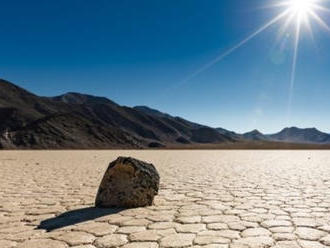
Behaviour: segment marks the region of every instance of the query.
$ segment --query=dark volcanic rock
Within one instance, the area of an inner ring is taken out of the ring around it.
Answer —
[[[119,157],[116,161],[111,162],[105,173],[98,190],[95,202],[96,207],[125,207],[129,208],[149,206],[153,203],[154,196],[158,194],[159,184],[160,177],[154,165],[128,157]]]

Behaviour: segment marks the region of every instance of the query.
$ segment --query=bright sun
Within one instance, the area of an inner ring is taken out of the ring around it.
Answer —
[[[304,15],[308,14],[308,12],[312,11],[314,7],[315,1],[316,0],[291,0],[288,2],[290,10],[296,14],[300,15]]]
[[[314,10],[317,5],[315,5],[316,0],[289,0],[287,3],[288,7],[288,11],[292,14],[291,15],[295,16],[298,22],[304,21],[308,21],[309,16],[312,15]]]

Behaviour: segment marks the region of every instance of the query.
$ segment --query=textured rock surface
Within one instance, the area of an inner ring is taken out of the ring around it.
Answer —
[[[0,248],[164,248],[168,247],[221,248],[330,248],[330,153],[326,151],[181,151],[0,151]],[[95,196],[108,162],[117,158],[119,154],[138,158],[156,164],[162,179],[159,193],[155,198],[152,206],[114,211],[114,209],[94,207]],[[43,229],[35,229],[45,220],[58,228],[48,232]]]
[[[101,183],[96,197],[95,204],[98,207],[125,207],[129,208],[149,206],[153,204],[154,196],[158,194],[159,184],[160,177],[154,165],[129,157],[120,157],[111,163],[105,173]]]

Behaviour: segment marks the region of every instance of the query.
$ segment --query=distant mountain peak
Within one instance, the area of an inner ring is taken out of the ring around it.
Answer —
[[[321,132],[321,131],[314,127],[306,128],[301,128],[294,126],[290,127],[286,127],[284,128],[279,132]]]
[[[253,130],[247,133],[256,134],[263,134],[257,129],[255,129]]]
[[[259,130],[255,129],[251,131],[243,134],[243,136],[245,139],[258,141],[262,141],[269,140],[269,139],[266,135],[262,134]]]
[[[287,127],[286,127],[279,132],[268,136],[275,141],[293,142],[296,143],[330,143],[330,135],[320,131],[316,128],[315,127],[309,128]]]

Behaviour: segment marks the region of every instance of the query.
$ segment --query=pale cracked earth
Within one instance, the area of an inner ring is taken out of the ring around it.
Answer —
[[[0,156],[0,247],[35,248],[99,248],[120,247],[127,248],[188,247],[253,248],[269,247],[276,248],[315,248],[330,247],[330,152],[324,151],[1,151]],[[114,209],[93,209],[94,197],[103,174],[109,162],[121,155],[128,155],[154,163],[161,174],[161,188],[154,205],[150,207],[124,210]]]

